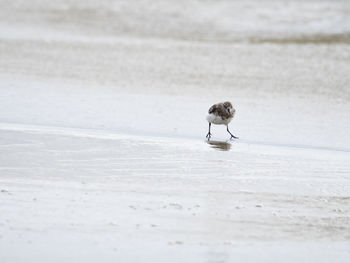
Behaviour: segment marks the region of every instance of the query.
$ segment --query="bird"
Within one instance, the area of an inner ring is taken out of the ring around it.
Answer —
[[[235,114],[235,110],[232,105],[231,102],[227,101],[225,102],[219,103],[212,105],[209,109],[208,114],[206,118],[209,124],[209,130],[206,136],[206,137],[209,141],[212,135],[210,131],[212,123],[218,125],[226,125],[227,129],[227,132],[231,135],[230,140],[233,139],[231,138],[238,139],[238,137],[234,136],[229,130],[228,125],[231,121],[233,118]]]

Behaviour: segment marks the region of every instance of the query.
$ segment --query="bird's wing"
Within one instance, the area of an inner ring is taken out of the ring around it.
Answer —
[[[208,112],[209,114],[217,112],[218,108],[216,104],[212,106],[211,106]]]

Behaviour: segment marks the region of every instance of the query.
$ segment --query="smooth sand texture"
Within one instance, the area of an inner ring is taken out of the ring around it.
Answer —
[[[282,257],[290,254],[294,256],[282,260],[288,262],[313,260],[346,262],[348,254],[350,198],[343,194],[350,191],[347,175],[350,168],[343,152],[252,145],[242,142],[234,143],[229,151],[216,151],[201,141],[152,137],[121,136],[99,131],[10,126],[1,128],[2,163],[8,164],[2,170],[2,259],[6,262],[17,261],[43,261],[54,258],[54,262],[80,260],[91,262],[100,259],[109,262],[116,260],[139,261],[146,255],[150,260],[195,262],[210,261],[258,260],[249,253],[261,253],[271,262],[271,255]],[[310,250],[317,250],[316,255],[310,254]]]
[[[251,1],[247,2],[215,1],[83,1],[0,1],[0,262],[295,262],[350,262],[350,89],[349,61],[350,57],[348,8],[347,1]],[[208,127],[205,117],[211,104],[230,99],[237,111],[229,129],[241,139],[230,142],[224,126],[212,126],[213,139],[208,143],[205,139]]]

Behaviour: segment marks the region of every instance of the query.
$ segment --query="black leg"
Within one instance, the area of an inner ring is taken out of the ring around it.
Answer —
[[[211,123],[209,123],[209,130],[206,136],[206,137],[209,141],[211,137],[210,129],[211,127]]]
[[[231,139],[234,138],[235,139],[239,139],[239,138],[233,135],[229,130],[228,125],[227,127],[227,131],[231,136],[230,140]]]

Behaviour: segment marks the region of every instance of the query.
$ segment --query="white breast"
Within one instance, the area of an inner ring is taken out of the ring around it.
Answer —
[[[206,118],[208,122],[219,125],[228,125],[228,123],[233,119],[231,118],[223,120],[220,116],[215,115],[211,113],[212,114],[208,114]]]

